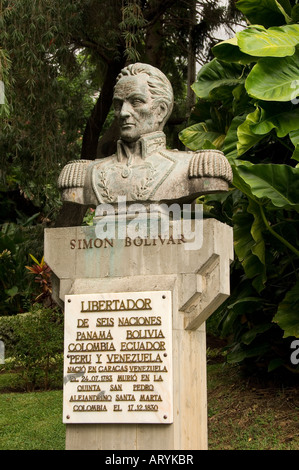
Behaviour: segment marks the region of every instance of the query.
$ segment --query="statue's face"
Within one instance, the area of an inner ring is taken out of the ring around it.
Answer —
[[[140,74],[137,76],[127,76],[120,79],[115,88],[113,103],[114,103],[115,115],[118,120],[120,129],[120,135],[123,141],[134,142],[138,140],[141,135],[153,132],[160,129],[162,120],[161,115],[165,116],[165,106],[164,106],[156,105],[151,95],[147,81],[147,74]]]

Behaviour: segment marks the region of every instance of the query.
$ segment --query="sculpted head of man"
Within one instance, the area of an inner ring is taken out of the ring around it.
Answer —
[[[165,75],[158,69],[147,64],[136,63],[130,65],[122,70],[118,77],[114,92],[113,104],[114,104],[115,115],[119,122],[120,134],[122,140],[129,142],[136,142],[142,135],[157,131],[162,130],[172,111],[173,105],[173,92],[171,84]]]

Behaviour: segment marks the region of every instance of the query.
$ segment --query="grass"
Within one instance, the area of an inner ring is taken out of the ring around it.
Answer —
[[[280,382],[263,379],[244,375],[239,367],[225,366],[218,363],[208,365],[208,408],[209,450],[299,450],[299,397],[298,382],[287,385]]]
[[[0,450],[63,450],[65,447],[65,427],[62,423],[62,391],[58,390],[53,391],[25,393],[6,393],[0,394]]]
[[[208,353],[208,406],[209,450],[299,450],[299,391],[298,382],[287,385],[244,375],[239,367],[223,366],[215,350]],[[62,422],[62,390],[57,390],[42,392],[23,393],[12,391],[18,389],[18,383],[14,374],[0,373],[0,450],[65,450],[65,426]]]

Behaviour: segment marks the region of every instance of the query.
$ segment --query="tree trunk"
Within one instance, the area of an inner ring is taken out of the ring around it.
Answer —
[[[120,136],[119,127],[118,121],[115,118],[114,120],[109,128],[104,134],[99,141],[97,151],[97,158],[104,158],[114,154],[116,152],[117,148],[117,142]]]
[[[93,109],[90,117],[87,122],[83,137],[81,153],[81,158],[86,159],[93,160],[97,158],[97,153],[98,143],[101,131],[111,107],[112,103],[114,87],[116,82],[116,78],[125,64],[125,59],[123,54],[121,54],[122,59],[118,61],[114,61],[108,64],[108,67],[104,83],[102,87],[100,95]]]
[[[162,25],[160,21],[157,22],[150,26],[147,30],[145,41],[146,45],[145,50],[148,63],[157,68],[161,69],[164,61],[162,44],[163,38],[161,33]]]
[[[188,66],[187,89],[187,114],[190,115],[191,110],[195,103],[195,94],[191,88],[196,79],[196,58],[192,36],[193,36],[193,29],[197,22],[196,15],[196,8],[197,0],[191,0],[190,5],[190,20],[189,33],[188,56]]]
[[[100,134],[112,104],[113,94],[116,78],[125,64],[124,54],[121,54],[122,59],[118,61],[114,61],[108,64],[108,67],[104,83],[102,87],[100,95],[92,111],[90,118],[88,119],[83,138],[81,153],[81,158],[84,159],[93,160],[97,158],[97,152]],[[55,223],[55,227],[68,227],[81,225],[84,217],[89,206],[76,204],[68,202],[64,202]]]

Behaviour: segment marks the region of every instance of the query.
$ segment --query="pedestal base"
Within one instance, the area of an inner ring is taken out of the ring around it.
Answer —
[[[45,260],[53,271],[56,279],[56,297],[61,303],[69,295],[164,291],[171,291],[172,303],[172,359],[173,381],[173,422],[169,424],[138,424],[134,423],[116,424],[107,423],[101,424],[68,424],[66,431],[66,449],[75,450],[207,450],[207,396],[206,373],[206,345],[205,322],[208,317],[229,295],[229,267],[233,257],[233,240],[231,228],[213,219],[203,220],[203,245],[195,250],[186,250],[185,243],[181,240],[168,239],[152,241],[144,240],[137,244],[130,240],[100,240],[95,237],[95,227],[81,227],[54,229],[47,229],[45,233]]]

